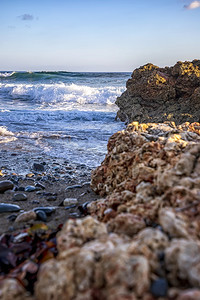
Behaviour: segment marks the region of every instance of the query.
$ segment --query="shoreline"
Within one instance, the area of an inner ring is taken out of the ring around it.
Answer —
[[[43,189],[27,193],[30,201],[34,200],[35,195],[41,195],[41,204],[45,206],[50,202],[56,204],[57,210],[49,216],[47,222],[30,221],[26,223],[28,228],[17,226],[10,233],[1,235],[1,243],[6,255],[10,255],[19,260],[21,255],[26,259],[20,264],[12,268],[12,261],[8,256],[4,256],[9,262],[10,271],[0,275],[0,289],[4,298],[9,294],[10,299],[29,300],[43,300],[52,297],[56,299],[106,299],[110,300],[119,299],[161,299],[181,300],[189,294],[193,300],[200,295],[199,282],[200,249],[199,238],[199,216],[200,204],[199,200],[200,130],[200,123],[187,123],[177,126],[173,123],[143,123],[133,122],[124,130],[117,132],[109,139],[107,155],[101,165],[92,172],[91,183],[86,181],[90,176],[81,165],[76,167],[77,174],[69,184],[64,183],[50,173],[54,171],[59,172],[49,165],[48,174],[43,175],[38,172],[33,176],[19,178],[15,185],[21,190],[20,186],[36,183],[44,184],[45,190],[53,196],[54,190],[58,187],[58,199],[48,200],[43,198]],[[78,199],[78,206],[64,210],[60,208],[59,200],[72,197]],[[33,167],[34,161],[28,161],[34,169],[44,168],[40,161]],[[8,191],[1,195],[8,198],[17,191]],[[66,172],[75,171],[66,165]],[[6,175],[3,179],[12,179],[7,176],[18,176],[16,175]],[[34,246],[37,250],[32,253],[30,248]],[[9,249],[17,249],[17,255]],[[58,220],[63,222],[63,226],[59,226]],[[46,175],[47,181],[41,181]],[[63,220],[61,215],[64,211],[65,215]],[[189,267],[184,267],[185,261]],[[21,228],[18,233],[14,230]],[[99,197],[93,191],[101,195]]]
[[[54,158],[47,155],[35,153],[22,153],[14,151],[1,150],[0,153],[1,160],[0,171],[0,181],[10,181],[14,184],[14,188],[11,191],[10,189],[0,194],[1,198],[1,203],[5,203],[19,205],[21,209],[19,212],[10,212],[0,213],[0,234],[7,233],[12,233],[17,230],[21,230],[36,223],[43,222],[39,219],[16,223],[14,219],[16,217],[21,213],[33,210],[39,207],[56,207],[55,212],[48,216],[45,224],[52,230],[56,229],[58,225],[65,223],[70,218],[75,218],[84,216],[78,208],[78,206],[96,199],[99,197],[90,189],[91,169],[81,164],[71,164],[64,159]],[[66,209],[62,202],[67,198],[77,199],[77,204]],[[16,194],[25,194],[27,198],[26,200],[15,200]],[[23,190],[28,186],[32,186],[36,188],[35,191],[27,192]],[[34,170],[34,165],[38,166],[44,171]],[[66,190],[66,188],[72,186],[73,188]]]

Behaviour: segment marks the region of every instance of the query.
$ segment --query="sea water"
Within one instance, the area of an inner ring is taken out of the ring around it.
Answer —
[[[130,73],[95,73],[51,72],[0,72],[0,145],[7,143],[7,148],[16,141],[19,149],[20,142],[22,151],[38,151],[38,153],[54,157],[63,158],[73,163],[83,164],[92,168],[96,167],[104,159],[106,152],[106,148],[109,137],[115,132],[124,128],[124,123],[115,120],[117,109],[115,102],[117,97],[120,96],[125,89],[127,79],[130,78]]]

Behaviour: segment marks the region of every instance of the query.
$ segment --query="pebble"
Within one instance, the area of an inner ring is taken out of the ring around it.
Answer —
[[[55,201],[57,198],[57,196],[55,196],[51,195],[53,196],[49,196],[45,199],[48,201]]]
[[[57,196],[57,193],[43,192],[43,196]]]
[[[9,212],[16,212],[20,210],[21,208],[17,205],[4,203],[0,203],[0,213]]]
[[[82,187],[86,186],[90,186],[91,182],[84,182],[82,185]]]
[[[38,182],[35,184],[36,189],[37,188],[45,189],[45,186],[42,184]]]
[[[18,189],[18,191],[25,191],[25,187],[20,186]]]
[[[55,207],[52,207],[48,206],[49,207],[38,207],[34,208],[34,211],[37,213],[38,210],[42,210],[43,211],[48,215],[53,214],[51,213],[55,212],[56,208],[55,210]]]
[[[72,205],[66,206],[65,208],[66,210],[71,209],[76,207],[76,205],[74,204]]]
[[[7,190],[3,193],[6,194],[10,195],[14,193],[14,190]]]
[[[88,206],[89,202],[86,202],[78,206],[79,211],[85,215],[88,213],[87,208],[87,204]]]
[[[47,221],[47,216],[45,212],[46,211],[40,210],[38,210],[36,211],[37,219],[42,221],[45,222]]]
[[[66,206],[73,204],[77,204],[78,202],[79,201],[75,198],[67,198],[63,201],[63,205]]]
[[[37,172],[44,172],[45,169],[43,164],[38,163],[34,163],[32,167],[32,169],[36,171]]]
[[[166,297],[167,295],[168,287],[168,283],[166,279],[164,278],[160,278],[152,282],[152,284],[150,290],[153,296],[156,297]]]
[[[32,200],[31,203],[34,204],[38,204],[41,203],[37,200]]]
[[[25,188],[25,192],[32,192],[36,190],[36,187],[34,186],[26,186]]]
[[[2,193],[6,191],[7,190],[13,189],[14,185],[13,182],[12,182],[9,180],[4,180],[6,181],[1,181],[0,184],[0,193]]]
[[[23,241],[27,236],[28,238],[28,233],[27,232],[23,232],[14,237],[13,242],[15,243],[19,243]]]
[[[75,212],[74,213],[70,213],[70,217],[73,218],[80,218],[80,214],[79,214]]]
[[[14,194],[13,200],[16,201],[23,201],[27,200],[27,195],[23,193],[18,193]]]
[[[24,212],[19,215],[18,216],[15,221],[16,223],[23,222],[27,222],[31,220],[35,220],[37,217],[36,212],[32,210],[30,211]]]
[[[9,222],[14,222],[17,217],[17,215],[15,214],[13,214],[7,217],[7,218]]]
[[[37,190],[36,195],[43,195],[43,191],[39,190],[41,191],[38,191]]]
[[[82,188],[82,185],[71,185],[73,186],[68,186],[66,189],[66,191],[71,189]]]

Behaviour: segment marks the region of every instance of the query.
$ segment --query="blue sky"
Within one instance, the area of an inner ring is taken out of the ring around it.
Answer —
[[[55,70],[78,71],[131,71],[135,68],[148,62],[161,66],[171,65],[180,60],[192,60],[200,57],[200,1],[180,0],[47,0],[0,0],[0,70]]]

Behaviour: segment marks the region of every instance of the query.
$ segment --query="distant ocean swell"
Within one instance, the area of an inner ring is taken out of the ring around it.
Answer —
[[[75,72],[55,71],[51,72],[47,71],[33,72],[11,72],[6,71],[4,72],[0,71],[0,79],[7,79],[5,78],[12,80],[40,80],[38,81],[45,80],[62,80],[60,81],[67,80],[73,80],[74,77],[77,81],[77,78],[89,78],[96,79],[101,78],[109,80],[112,80],[112,78],[119,78],[121,81],[121,78],[125,76],[126,77],[128,73],[112,73],[106,72],[108,73],[98,72]]]

